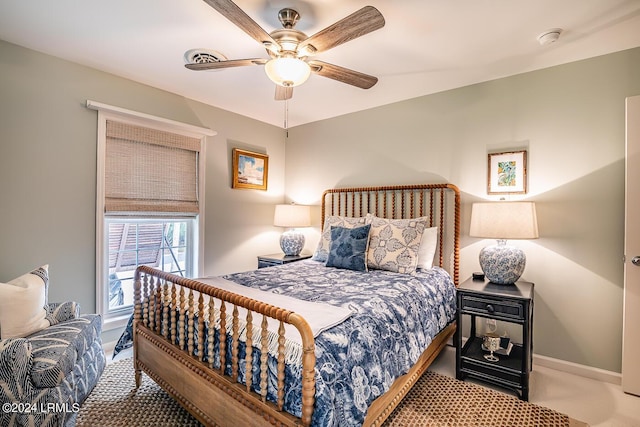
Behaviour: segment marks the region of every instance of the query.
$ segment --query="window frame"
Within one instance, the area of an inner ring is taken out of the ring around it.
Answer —
[[[192,254],[193,272],[198,276],[203,276],[203,267],[202,262],[204,251],[204,225],[205,203],[204,199],[205,189],[206,137],[217,135],[210,129],[183,123],[93,101],[87,100],[86,107],[97,111],[97,165],[96,188],[96,312],[102,316],[104,331],[124,327],[132,313],[132,309],[120,310],[109,313],[109,300],[108,264],[107,217],[116,217],[117,215],[105,213],[105,178],[106,142],[106,120],[113,120],[179,134],[200,139],[200,151],[198,157],[198,189],[199,211],[198,215],[165,215],[139,212],[134,215],[126,215],[129,219],[158,217],[163,218],[182,218],[189,217],[194,219],[193,231],[194,249]]]
[[[169,222],[187,222],[187,227],[186,232],[191,243],[185,246],[187,249],[185,263],[185,277],[194,277],[196,273],[197,232],[198,228],[198,218],[194,215],[122,215],[106,214],[104,217],[104,256],[103,263],[108,275],[109,265],[109,225],[113,223],[120,223],[141,225],[146,223]],[[103,295],[104,306],[102,307],[104,315],[110,318],[116,318],[125,317],[127,320],[132,311],[132,306],[122,306],[112,310],[109,305],[110,301],[109,294],[109,282],[107,281],[102,289]]]

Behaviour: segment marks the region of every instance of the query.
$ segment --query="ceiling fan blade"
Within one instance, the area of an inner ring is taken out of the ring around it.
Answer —
[[[258,58],[248,59],[231,60],[215,62],[205,63],[191,63],[185,64],[185,67],[189,69],[198,71],[203,70],[211,70],[243,66],[258,65],[263,65],[269,60]]]
[[[276,87],[274,99],[277,101],[282,101],[287,100],[292,98],[293,94],[293,87],[285,87],[278,85],[276,85]]]
[[[366,6],[359,10],[313,35],[303,41],[300,45],[300,50],[302,50],[307,46],[312,46],[312,49],[306,48],[313,53],[325,51],[344,43],[381,28],[386,24],[383,16],[377,9],[372,6]]]
[[[239,7],[235,3],[230,0],[203,0],[209,5],[237,26],[258,42],[264,45],[279,46],[277,42],[261,27]]]
[[[308,62],[311,67],[311,71],[318,75],[342,82],[348,84],[364,89],[369,89],[377,83],[378,78],[339,66],[316,60],[308,61]]]

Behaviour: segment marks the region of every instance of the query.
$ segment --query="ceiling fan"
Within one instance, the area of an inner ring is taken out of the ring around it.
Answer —
[[[191,70],[210,70],[243,66],[264,65],[266,73],[276,85],[275,100],[286,100],[292,97],[294,87],[304,83],[312,72],[319,75],[367,90],[377,83],[378,78],[356,71],[310,58],[314,55],[381,28],[385,25],[384,16],[373,6],[366,6],[309,37],[302,32],[294,28],[300,17],[297,11],[287,7],[279,11],[278,17],[284,28],[268,33],[261,27],[231,0],[203,0],[209,5],[265,47],[270,59],[260,58],[243,59],[201,63],[189,63],[184,66]]]

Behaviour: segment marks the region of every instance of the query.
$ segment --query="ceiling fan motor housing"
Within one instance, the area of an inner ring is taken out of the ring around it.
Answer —
[[[300,18],[300,14],[296,10],[289,8],[285,8],[280,10],[278,14],[278,18],[284,28],[288,29],[292,28],[296,25]]]
[[[307,35],[298,30],[292,29],[279,29],[271,32],[270,35],[279,45],[280,49],[275,52],[267,47],[267,53],[272,57],[277,57],[287,53],[289,53],[295,56],[308,56],[298,54],[298,47],[299,43],[307,39]]]

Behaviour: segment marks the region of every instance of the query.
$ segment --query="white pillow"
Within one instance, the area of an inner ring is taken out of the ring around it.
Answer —
[[[0,283],[0,339],[24,337],[50,326],[49,322],[46,318],[46,294],[48,282],[48,264],[6,283]]]
[[[423,234],[422,239],[418,253],[418,257],[417,268],[428,269],[432,268],[437,245],[438,235],[438,228],[436,227],[425,228]]]

